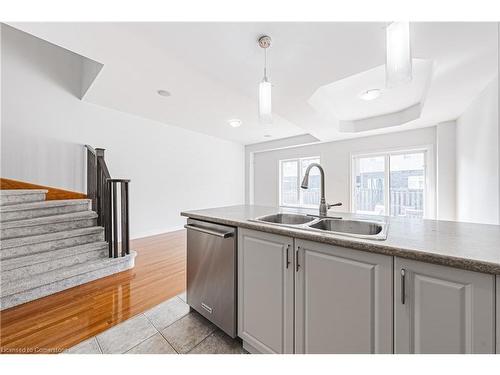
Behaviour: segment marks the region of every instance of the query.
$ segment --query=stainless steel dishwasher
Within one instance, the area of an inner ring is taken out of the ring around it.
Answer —
[[[192,219],[188,219],[185,227],[187,231],[187,302],[190,306],[217,326],[231,337],[236,337],[236,228]]]

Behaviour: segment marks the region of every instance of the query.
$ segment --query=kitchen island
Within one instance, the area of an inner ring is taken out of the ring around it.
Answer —
[[[329,216],[340,217],[344,220],[367,220],[384,223],[388,228],[386,240],[375,240],[338,235],[297,226],[285,226],[262,222],[254,219],[279,212],[312,214],[316,211],[242,205],[184,212],[182,216],[237,228],[238,306],[238,334],[243,340],[245,348],[251,352],[280,353],[494,353],[499,347],[499,327],[500,257],[500,226],[441,221],[369,216],[329,212]]]

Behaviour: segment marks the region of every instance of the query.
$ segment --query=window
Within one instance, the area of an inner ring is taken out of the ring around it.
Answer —
[[[320,174],[318,168],[313,168],[309,175],[309,189],[301,189],[300,185],[308,166],[312,163],[320,163],[320,157],[305,158],[282,160],[280,162],[280,206],[303,207],[318,207],[320,200]]]
[[[352,206],[354,212],[358,213],[410,217],[423,218],[425,213],[426,169],[426,150],[417,150],[402,152],[391,152],[362,156],[353,156],[352,165],[353,170],[352,193]]]
[[[354,186],[355,208],[355,212],[385,215],[385,156],[374,156],[372,157],[360,157],[354,159],[355,181]]]

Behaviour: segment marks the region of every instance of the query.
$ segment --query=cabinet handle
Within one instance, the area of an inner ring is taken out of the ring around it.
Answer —
[[[289,255],[289,253],[290,245],[287,245],[286,252],[286,268],[288,269],[290,264]]]
[[[300,246],[298,246],[295,253],[296,263],[296,272],[298,272],[300,267],[299,262],[299,253],[298,255],[300,248]]]
[[[401,274],[400,272],[401,278],[401,303],[404,304],[405,304],[405,294],[406,290],[405,285],[405,279],[406,273],[405,269],[401,269]]]

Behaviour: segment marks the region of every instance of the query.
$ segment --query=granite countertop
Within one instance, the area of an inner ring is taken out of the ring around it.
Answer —
[[[395,256],[480,272],[500,275],[500,225],[477,224],[447,221],[395,218],[351,214],[329,211],[329,216],[336,216],[344,218],[358,218],[385,222],[389,225],[387,240],[370,240],[305,230],[252,221],[249,220],[262,216],[279,212],[308,213],[317,214],[316,210],[293,209],[248,205],[241,205],[181,212],[182,216],[233,226],[251,229],[329,244],[343,246],[359,250]]]

